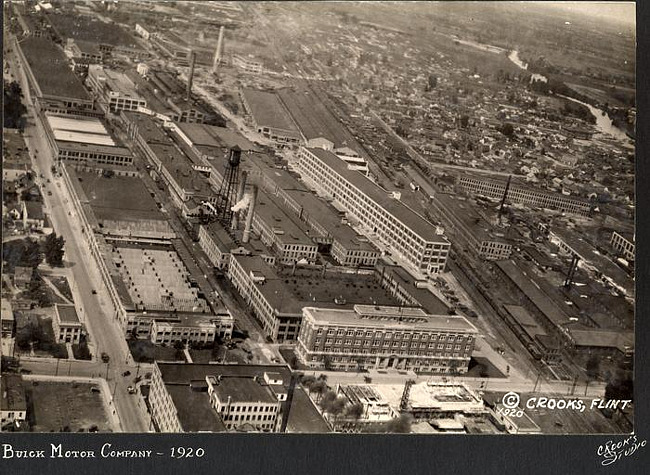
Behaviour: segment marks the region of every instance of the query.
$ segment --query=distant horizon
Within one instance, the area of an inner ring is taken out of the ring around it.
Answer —
[[[623,23],[629,25],[636,25],[636,6],[635,2],[596,2],[556,1],[535,1],[533,2],[522,2],[538,5],[547,8],[555,9],[555,11],[564,11],[582,15],[594,17],[612,22]]]

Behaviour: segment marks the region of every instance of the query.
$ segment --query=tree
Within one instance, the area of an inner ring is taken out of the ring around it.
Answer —
[[[315,377],[310,375],[306,375],[308,376],[303,376],[301,380],[301,384],[306,388],[311,388],[311,387],[316,381]]]
[[[586,364],[586,374],[590,380],[597,380],[600,370],[600,360],[596,355],[592,355],[589,359]]]
[[[330,412],[333,404],[337,398],[337,393],[331,390],[329,390],[323,394],[320,400],[319,404],[325,412]]]
[[[25,265],[34,269],[42,262],[43,256],[39,243],[35,240],[29,239],[25,245],[23,254],[21,259],[21,263]]]
[[[64,247],[65,241],[62,236],[57,237],[56,233],[52,233],[46,237],[44,248],[44,252],[46,261],[52,266],[62,266],[63,262],[64,251]]]
[[[622,400],[634,400],[633,381],[631,376],[631,372],[619,372],[615,379],[614,379],[607,384],[605,390],[605,400],[611,400],[615,399]]]
[[[329,414],[333,416],[336,420],[343,412],[347,403],[347,399],[343,397],[337,397],[330,405],[328,410]]]
[[[438,84],[438,77],[432,74],[429,74],[429,79],[427,82],[428,90],[435,89]]]
[[[501,129],[501,133],[506,136],[511,138],[514,134],[514,129],[513,125],[509,123],[505,123],[502,127]]]
[[[317,380],[309,387],[310,393],[316,393],[318,396],[318,400],[321,400],[320,399],[327,389],[327,386],[324,380]]]
[[[4,80],[4,88],[3,92],[4,102],[4,127],[23,130],[26,122],[26,120],[24,116],[27,110],[22,101],[23,94],[20,86],[15,80],[10,83]]]
[[[386,432],[391,433],[411,433],[412,416],[408,414],[401,414],[401,415],[393,419],[388,423],[386,428]]]
[[[364,408],[362,403],[356,403],[349,406],[346,410],[346,415],[351,418],[356,420],[360,418],[363,414],[364,412]]]
[[[176,342],[175,340],[173,347],[177,350],[184,350],[185,348],[185,343],[181,340],[177,340]]]
[[[326,354],[323,358],[323,362],[325,370],[330,371],[332,368],[331,362],[331,358],[327,355]]]

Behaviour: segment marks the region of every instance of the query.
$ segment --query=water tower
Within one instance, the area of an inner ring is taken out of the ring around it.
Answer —
[[[231,207],[235,204],[237,196],[239,176],[239,166],[241,159],[241,149],[236,145],[230,149],[222,183],[217,198],[217,207],[218,213],[217,217],[228,230],[230,228],[233,214]]]

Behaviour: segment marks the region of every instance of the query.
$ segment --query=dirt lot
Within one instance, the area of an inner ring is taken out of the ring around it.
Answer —
[[[26,382],[27,404],[31,427],[33,432],[57,432],[61,431],[80,432],[87,431],[95,425],[99,432],[112,432],[103,404],[101,393],[91,392],[92,384],[43,382]]]

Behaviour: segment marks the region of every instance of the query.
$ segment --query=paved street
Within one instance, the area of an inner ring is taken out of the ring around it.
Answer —
[[[63,236],[65,240],[65,250],[64,265],[71,269],[76,285],[70,287],[77,290],[74,295],[79,315],[91,336],[91,343],[95,349],[95,355],[106,352],[111,360],[108,377],[118,381],[116,390],[118,415],[126,432],[145,432],[148,427],[135,403],[126,398],[129,383],[115,378],[124,371],[136,369],[133,364],[128,364],[130,356],[123,332],[119,328],[105,303],[108,299],[98,271],[90,255],[88,245],[82,233],[77,217],[70,210],[70,201],[61,178],[54,178],[51,169],[53,162],[52,152],[48,147],[45,130],[35,111],[26,76],[21,66],[16,68],[17,62],[14,50],[8,60],[21,85],[28,110],[28,122],[24,136],[32,161],[34,170],[38,175],[42,174],[47,182],[45,189],[52,192],[52,196],[44,192],[45,211],[50,217],[56,233]],[[97,290],[97,295],[92,295],[92,290]]]

